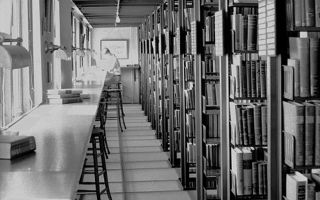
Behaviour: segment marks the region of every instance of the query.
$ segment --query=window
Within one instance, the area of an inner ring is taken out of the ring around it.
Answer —
[[[12,70],[1,68],[0,69],[0,127],[6,126],[10,123],[16,120],[31,109],[34,105],[33,82],[34,84],[33,73],[34,70],[33,65],[22,69],[16,69]],[[11,36],[12,40],[20,36],[23,40],[21,45],[31,52],[32,44],[30,44],[31,36],[31,32],[29,31],[32,27],[32,16],[30,12],[31,8],[31,0],[8,0],[4,1],[0,1],[0,32]],[[10,43],[6,43],[3,45],[10,45]],[[11,44],[15,46],[15,43]]]

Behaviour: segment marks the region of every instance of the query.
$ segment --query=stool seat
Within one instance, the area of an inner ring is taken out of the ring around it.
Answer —
[[[121,89],[106,89],[108,90],[103,90],[103,92],[121,92],[123,90]]]

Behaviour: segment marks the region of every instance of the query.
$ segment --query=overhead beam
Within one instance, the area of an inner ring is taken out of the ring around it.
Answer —
[[[96,24],[90,24],[94,27],[92,28],[101,28],[110,27],[114,28],[115,26],[115,23],[98,23]],[[116,27],[139,27],[137,26],[141,25],[141,23],[137,24],[139,23],[134,24],[132,23],[120,24],[122,23],[118,24],[117,25]]]
[[[135,1],[129,0],[121,0],[120,4],[120,8],[122,6],[146,6],[155,5],[159,5],[164,2],[162,1],[164,0],[133,0]],[[78,0],[73,0],[76,5],[79,6],[83,7],[98,6],[113,6],[117,5],[117,2],[115,1],[105,1],[107,0],[99,1]]]

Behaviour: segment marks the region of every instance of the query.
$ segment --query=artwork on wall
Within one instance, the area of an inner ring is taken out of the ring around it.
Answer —
[[[101,40],[100,49],[101,55],[101,59],[104,60],[106,59],[105,54],[105,48],[108,48],[111,52],[113,54],[119,59],[128,59],[128,40],[122,39],[114,39],[110,40]]]

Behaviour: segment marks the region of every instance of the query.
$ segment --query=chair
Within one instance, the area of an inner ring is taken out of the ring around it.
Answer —
[[[97,197],[97,200],[101,200],[101,194],[102,194],[106,192],[109,199],[110,200],[112,200],[111,194],[108,182],[108,179],[105,156],[106,152],[105,142],[103,130],[99,128],[94,128],[91,136],[90,141],[92,145],[92,153],[87,153],[87,156],[92,156],[93,160],[93,164],[88,164],[87,160],[89,159],[85,159],[82,171],[79,182],[79,184],[86,185],[95,185],[95,190],[83,189],[77,191],[77,195],[82,195],[86,194],[95,193]],[[84,178],[85,174],[93,174],[94,176],[94,182],[90,181],[84,181]],[[102,190],[100,190],[100,184],[104,184],[105,188]],[[100,182],[100,176],[103,175],[104,182]],[[99,157],[101,161],[101,165],[99,167],[98,163]],[[97,141],[99,141],[99,143],[100,147],[98,149],[97,145]]]
[[[114,118],[118,119],[119,125],[122,133],[123,132],[122,125],[122,123],[125,129],[126,129],[126,125],[124,119],[125,114],[124,113],[123,109],[122,94],[122,88],[121,83],[117,83],[116,88],[105,88],[103,91],[104,102],[105,106],[105,110],[104,114],[105,116],[105,120],[110,119],[114,119]],[[117,117],[109,116],[108,118],[108,111],[110,111],[115,109]],[[110,105],[115,105],[115,108],[110,108]]]

